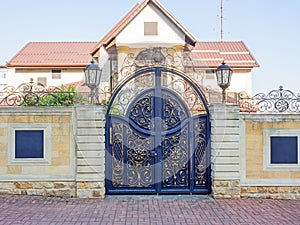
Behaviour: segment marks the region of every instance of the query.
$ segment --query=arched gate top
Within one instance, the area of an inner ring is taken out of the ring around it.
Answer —
[[[163,87],[168,88],[176,92],[187,104],[192,115],[201,114],[208,114],[208,106],[207,101],[203,92],[200,86],[190,77],[185,73],[179,69],[160,66],[154,66],[150,67],[143,67],[133,73],[121,82],[115,89],[108,106],[107,114],[118,114],[124,116],[127,108],[131,101],[135,96],[149,88],[155,87],[158,73],[161,80],[160,83]]]

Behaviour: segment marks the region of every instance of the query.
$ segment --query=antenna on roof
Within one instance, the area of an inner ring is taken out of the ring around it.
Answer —
[[[221,22],[220,20],[220,38],[222,43],[223,39],[223,0],[221,0],[220,12],[221,11],[220,18]]]

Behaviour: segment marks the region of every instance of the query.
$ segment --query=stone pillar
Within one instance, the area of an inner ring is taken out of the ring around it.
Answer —
[[[240,168],[241,170],[240,161],[240,134],[239,128],[240,124],[239,117],[239,105],[232,105],[216,104],[210,106],[211,122],[211,151],[212,173],[212,191],[215,198],[240,198]]]
[[[76,188],[77,197],[82,198],[104,197],[105,193],[105,123],[105,119],[106,107],[102,105],[97,105],[85,106],[76,106],[76,121],[77,125],[76,134],[76,155],[77,159],[76,174]]]

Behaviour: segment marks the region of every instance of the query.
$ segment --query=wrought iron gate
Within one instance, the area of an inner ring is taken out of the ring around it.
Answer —
[[[115,90],[108,107],[106,130],[106,189],[108,194],[133,194],[137,193],[148,194],[165,194],[174,193],[178,194],[199,193],[206,194],[210,192],[210,155],[209,140],[210,130],[208,109],[202,93],[195,83],[191,80],[181,71],[160,66],[153,66],[136,71],[129,77]]]

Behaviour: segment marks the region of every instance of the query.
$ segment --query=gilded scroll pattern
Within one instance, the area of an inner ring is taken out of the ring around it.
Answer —
[[[163,116],[162,118],[164,122],[163,127],[163,129],[167,130],[170,129],[174,128],[179,125],[180,125],[182,121],[186,118],[187,118],[187,113],[181,105],[176,99],[171,96],[167,94],[164,94],[163,97]]]
[[[165,137],[162,143],[162,155],[163,153],[162,162],[162,183],[163,187],[184,187],[188,186],[188,179],[189,175],[188,166],[189,157],[188,148],[188,128],[187,126],[179,132],[169,137]]]
[[[112,185],[115,187],[122,187],[124,184],[123,180],[124,176],[124,164],[123,143],[123,131],[124,125],[120,123],[113,123],[112,129],[113,129],[111,133],[112,137]]]
[[[127,186],[132,187],[151,187],[153,180],[153,173],[151,165],[152,156],[151,158],[152,143],[150,138],[143,137],[128,129],[127,132],[127,153],[126,151],[127,159],[127,164],[126,162],[127,170]]]
[[[149,88],[154,87],[154,74],[152,73],[146,73],[130,81],[124,85],[122,89],[118,94],[114,100],[114,101],[110,110],[110,114],[125,116],[125,112],[127,111],[128,107],[134,98],[138,95],[144,91]]]
[[[207,163],[208,159],[207,158],[207,154],[208,148],[207,150],[206,133],[206,123],[203,121],[197,121],[194,125],[194,144],[195,148],[194,157],[195,157],[194,168],[195,173],[194,182],[195,186],[205,186],[207,181],[206,174],[208,166]]]
[[[129,118],[136,124],[140,127],[149,130],[153,128],[152,120],[153,116],[153,107],[152,109],[153,100],[152,96],[149,94],[148,94],[137,102],[131,109],[129,114]]]
[[[186,103],[192,115],[204,114],[206,113],[206,109],[203,102],[201,98],[196,92],[194,88],[184,79],[171,73],[163,73],[162,76],[162,80],[163,86],[168,88],[176,92]]]
[[[113,87],[113,92],[118,85],[124,80],[131,76],[133,73],[142,68],[149,67],[159,67],[174,68],[179,69],[188,73],[189,77],[193,79],[197,79],[196,83],[199,78],[200,74],[196,72],[195,67],[194,69],[193,61],[190,55],[191,51],[176,51],[175,49],[162,47],[151,48],[143,49],[137,53],[129,53],[124,60],[121,70],[117,76],[113,77],[113,84],[118,84]],[[201,80],[203,80],[203,75],[201,75]]]

